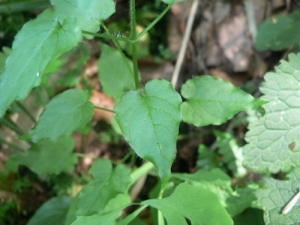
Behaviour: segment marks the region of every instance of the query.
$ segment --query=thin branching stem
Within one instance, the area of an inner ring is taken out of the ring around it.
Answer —
[[[171,7],[173,5],[168,5],[164,11],[153,21],[140,33],[137,36],[136,40],[133,40],[133,42],[136,42],[140,40],[144,34],[145,34],[160,20],[168,11]]]
[[[113,110],[108,109],[106,108],[95,106],[94,105],[95,108],[109,112],[116,114],[117,113]]]
[[[36,123],[36,121],[34,117],[27,109],[23,104],[18,101],[16,101],[16,103],[18,106],[19,107],[20,107],[27,116],[35,123]]]
[[[116,40],[112,40],[118,51],[121,55],[123,59],[123,60],[125,63],[128,70],[129,71],[130,71],[132,75],[133,73],[132,68],[128,61],[126,56],[124,54],[118,41]],[[106,32],[107,34],[111,35],[110,32],[103,22],[102,21],[101,25]]]
[[[116,36],[115,35],[107,34],[103,34],[95,33],[87,31],[82,30],[82,33],[85,34],[91,35],[94,36],[103,38],[108,39],[114,40],[117,41],[122,41],[130,43],[132,43],[132,41],[130,39]]]
[[[0,142],[5,144],[14,149],[20,152],[24,152],[22,153],[27,152],[25,150],[14,144],[9,142],[4,139],[0,137]]]
[[[135,5],[135,0],[130,0],[130,25],[131,29],[130,38],[132,40],[136,40],[137,36],[136,26],[136,22]],[[138,89],[139,89],[140,85],[139,84],[138,65],[137,64],[137,51],[136,42],[132,43],[131,44],[132,48],[133,66],[134,72],[135,88]]]
[[[7,127],[16,133],[16,134],[21,135],[24,133],[15,122],[12,121],[9,116],[5,116],[2,118],[0,118],[0,123]]]

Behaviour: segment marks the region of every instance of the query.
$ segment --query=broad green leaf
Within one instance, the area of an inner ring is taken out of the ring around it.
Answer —
[[[275,72],[269,72],[264,76],[265,80],[261,87],[261,91],[265,95],[261,98],[269,102],[263,106],[266,114],[257,121],[249,122],[249,130],[246,134],[246,140],[248,143],[244,149],[244,165],[255,170],[262,171],[268,170],[273,173],[280,171],[288,171],[292,168],[300,165],[300,149],[299,145],[300,141],[300,103],[299,99],[300,93],[300,54],[289,54],[289,62],[281,60],[281,64],[275,68]]]
[[[67,17],[72,17],[70,16],[76,17],[77,23],[81,30],[92,32],[98,32],[100,27],[100,22],[106,19],[115,12],[115,0],[71,0],[73,1],[65,0],[49,0],[54,7],[55,12],[56,11],[60,18],[60,20],[64,20]],[[86,37],[91,37],[90,35]]]
[[[192,224],[196,224],[223,225],[228,225],[233,224],[233,222],[228,214],[219,201],[216,195],[206,189],[199,187],[189,185],[186,183],[181,183],[169,197],[161,199],[155,199],[143,201],[142,204],[151,206],[156,208],[162,212],[168,224],[177,225],[186,225],[188,224],[185,219],[186,218],[190,220]]]
[[[234,174],[237,177],[242,177],[247,174],[246,173],[246,169],[242,166],[243,160],[242,149],[233,136],[229,133],[225,133],[217,131],[214,131],[214,133],[217,138],[217,145],[219,149],[218,151],[222,156],[222,160],[227,166]]]
[[[58,174],[63,171],[70,171],[77,162],[77,156],[73,153],[72,153],[75,147],[75,141],[72,137],[64,136],[55,141],[47,139],[43,139],[39,141],[34,145],[28,149],[27,154],[17,154],[10,157],[5,167],[8,170],[17,171],[18,165],[24,165],[34,172],[41,175],[48,174]]]
[[[66,214],[68,210],[71,203],[71,199],[66,196],[61,196],[63,197],[56,197],[52,198],[43,204],[36,212],[33,217],[29,220],[28,225],[42,225],[40,224],[47,225],[53,225],[55,224],[60,225],[64,225],[65,223],[66,218]]]
[[[42,74],[49,63],[55,58],[68,51],[78,43],[81,39],[81,32],[74,18],[67,18],[59,23],[56,13],[52,10],[49,9],[40,14],[36,19],[26,23],[17,35],[13,44],[12,51],[6,61],[6,65],[4,73],[0,77],[0,118],[12,102],[17,99],[24,99],[32,88],[39,85],[41,77],[37,74]]]
[[[54,97],[51,101],[46,107],[41,115],[39,120],[33,129],[30,130],[23,138],[28,139],[30,138],[35,142],[41,139],[46,138],[56,140],[60,137],[64,135],[71,135],[75,131],[85,126],[91,119],[93,115],[94,111],[93,104],[89,100],[89,93],[83,90],[79,89],[70,89]]]
[[[104,44],[100,44],[102,52],[101,56],[98,62],[99,73],[98,75],[103,89],[106,94],[117,99],[119,99],[124,92],[128,90],[132,90],[135,89],[135,83],[133,71],[133,66],[132,62],[128,59],[121,53],[115,49],[112,48]]]
[[[256,104],[254,98],[250,95],[226,81],[206,75],[204,76],[196,77],[188,81],[182,86],[181,91],[182,96],[188,100],[181,104],[181,111],[183,116],[183,120],[188,123],[197,126],[203,126],[211,124],[218,125],[233,117],[237,113],[242,110],[249,110]]]
[[[175,157],[176,151],[176,143],[179,124],[181,120],[181,116],[179,108],[181,101],[180,95],[176,92],[168,81],[162,80],[152,80],[146,84],[145,89],[140,91],[131,91],[124,94],[116,107],[116,119],[124,135],[126,140],[140,157],[153,163],[158,170],[158,174],[165,183],[169,179],[171,166]]]
[[[255,44],[256,49],[260,51],[273,50],[273,51],[280,50],[287,48],[294,44],[300,43],[300,32],[299,28],[300,22],[300,11],[296,11],[290,15],[281,15],[265,20],[263,24],[259,28],[256,39]]]
[[[254,205],[264,210],[264,220],[266,225],[277,225],[296,224],[300,224],[300,219],[299,215],[300,211],[300,201],[296,202],[295,206],[286,214],[282,214],[282,210],[299,191],[300,183],[299,179],[300,175],[300,168],[298,168],[288,175],[289,179],[288,181],[284,181],[276,180],[272,178],[267,179],[265,184],[265,188],[257,190],[255,194],[257,198],[257,200]]]
[[[231,187],[231,179],[229,176],[219,169],[214,169],[210,171],[204,171],[200,170],[193,174],[175,173],[172,174],[172,177],[188,182],[195,186],[203,188],[210,191],[215,194],[218,198],[220,202],[225,208],[229,215],[234,216],[240,213],[247,208],[251,206],[253,200],[255,199],[253,193],[254,187],[248,187],[241,189],[236,190],[238,191],[233,191]]]
[[[111,162],[107,160],[98,160],[93,166],[90,172],[92,172],[94,179],[92,182],[84,186],[84,187],[78,196],[78,200],[75,207],[77,208],[77,216],[88,216],[94,214],[102,214],[115,209],[130,202],[130,199],[126,196],[128,196],[128,190],[131,179],[130,178],[130,171],[128,167],[124,165],[120,164],[113,170],[112,169]]]

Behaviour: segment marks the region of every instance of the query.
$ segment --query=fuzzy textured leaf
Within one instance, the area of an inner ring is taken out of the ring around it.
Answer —
[[[257,121],[250,122],[248,131],[245,138],[248,143],[244,149],[244,165],[258,171],[263,171],[268,170],[276,174],[279,171],[288,171],[292,168],[300,165],[300,117],[300,103],[299,99],[300,95],[300,54],[289,54],[289,62],[281,60],[281,64],[275,68],[275,72],[269,72],[264,76],[265,80],[261,88],[261,92],[265,95],[261,98],[269,102],[263,106],[266,114]]]
[[[12,51],[6,61],[5,71],[0,77],[0,118],[12,102],[17,99],[24,99],[32,88],[39,85],[41,77],[37,77],[37,73],[42,74],[49,62],[55,58],[68,51],[78,43],[81,39],[81,32],[74,18],[67,18],[60,23],[56,14],[54,11],[49,9],[40,14],[36,19],[26,23],[17,35],[13,44]]]
[[[116,99],[120,99],[121,95],[126,91],[135,89],[135,83],[133,71],[133,65],[131,61],[118,51],[104,44],[100,44],[102,52],[101,56],[98,62],[99,71],[98,75],[102,86],[105,93],[110,96]]]
[[[264,220],[266,225],[277,225],[296,224],[300,224],[300,219],[299,215],[300,211],[300,200],[295,205],[291,210],[291,211],[286,214],[281,213],[283,209],[298,192],[299,191],[300,183],[299,179],[300,175],[300,168],[298,168],[288,175],[289,179],[288,181],[284,181],[276,180],[272,178],[268,178],[265,184],[266,188],[257,190],[255,194],[257,199],[254,205],[264,210]]]
[[[159,175],[164,181],[168,180],[170,173],[170,169],[176,154],[176,143],[179,124],[181,120],[180,108],[181,99],[180,95],[176,92],[168,81],[162,80],[152,80],[146,84],[145,89],[140,91],[131,91],[124,94],[116,107],[117,114],[116,118],[124,135],[126,140],[141,158],[148,160],[154,164],[158,170]]]
[[[72,137],[64,136],[55,141],[47,139],[43,139],[39,141],[29,149],[28,148],[27,154],[17,154],[10,157],[5,167],[7,170],[16,171],[19,165],[24,165],[34,172],[41,175],[48,174],[58,174],[63,171],[70,171],[77,162],[77,156],[73,153],[72,153],[75,147],[75,141]]]
[[[60,20],[64,20],[67,17],[73,16],[76,17],[77,23],[81,30],[92,32],[96,32],[99,30],[101,21],[106,19],[115,12],[115,1],[113,0],[55,0],[50,0],[51,3],[54,7],[55,12],[56,11],[60,18]],[[86,36],[89,37],[91,36]]]
[[[255,99],[250,95],[238,88],[233,86],[232,84],[221,79],[220,79],[205,75],[205,76],[196,77],[188,81],[182,86],[181,91],[182,96],[188,100],[181,104],[181,110],[184,121],[190,124],[194,124],[196,126],[203,126],[212,124],[214,125],[218,125],[233,117],[237,113],[242,110],[246,110],[251,109],[254,105]]]
[[[89,92],[79,89],[70,89],[60,94],[53,98],[49,104],[47,105],[35,127],[26,134],[24,136],[25,140],[31,138],[32,141],[37,141],[44,138],[55,140],[64,135],[71,135],[75,131],[83,127],[90,121],[92,117],[94,112],[94,108],[93,104],[89,100]]]
[[[42,225],[40,224],[47,225],[52,225],[57,224],[57,225],[61,224],[61,225],[65,224],[66,216],[66,214],[68,210],[71,203],[71,202],[70,198],[66,196],[61,196],[63,197],[56,197],[52,198],[43,204],[36,212],[33,217],[29,220],[28,225]]]
[[[201,187],[192,186],[185,183],[181,183],[183,184],[178,185],[175,190],[169,197],[161,199],[155,199],[143,201],[142,204],[151,206],[156,208],[162,212],[168,224],[177,225],[187,225],[185,218],[188,218],[192,224],[197,225],[207,224],[212,225],[230,225],[234,223],[223,207],[219,201],[217,196],[208,190]]]

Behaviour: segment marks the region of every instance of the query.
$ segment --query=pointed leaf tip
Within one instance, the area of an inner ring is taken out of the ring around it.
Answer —
[[[116,107],[116,118],[124,135],[126,140],[141,158],[148,160],[154,164],[157,167],[159,175],[165,181],[170,177],[170,169],[176,154],[176,143],[179,124],[181,120],[180,106],[181,102],[181,96],[173,89],[172,84],[165,80],[152,80],[146,84],[145,89],[141,91],[130,91],[124,94]]]

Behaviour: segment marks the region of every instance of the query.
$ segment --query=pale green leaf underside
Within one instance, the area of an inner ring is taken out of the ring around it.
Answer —
[[[300,169],[298,168],[292,172],[289,176],[290,179],[288,181],[284,181],[276,180],[272,178],[268,178],[265,183],[266,188],[257,190],[255,194],[257,199],[254,205],[264,210],[264,220],[266,225],[277,225],[296,224],[300,224],[300,219],[299,215],[300,211],[300,201],[298,201],[290,211],[286,214],[282,214],[282,210],[299,191],[300,183],[299,179],[300,175]]]
[[[62,21],[66,17],[71,16],[76,17],[77,23],[81,30],[92,32],[97,32],[99,29],[101,20],[105,20],[106,19],[115,12],[115,0],[51,0],[51,4],[54,6],[54,10],[56,11]]]
[[[197,187],[189,185],[187,183],[183,183],[178,185],[175,190],[169,197],[161,199],[156,199],[143,201],[142,204],[149,205],[156,208],[162,212],[168,224],[177,225],[187,225],[185,218],[187,218],[195,225],[209,224],[210,225],[228,225],[233,224],[233,222],[228,214],[219,201],[216,195],[209,191],[201,187]]]
[[[76,45],[81,39],[81,30],[77,27],[75,19],[67,18],[60,23],[55,12],[49,9],[45,11],[35,19],[25,24],[17,35],[13,44],[12,51],[6,61],[6,65],[4,73],[0,77],[0,118],[12,102],[16,99],[24,99],[28,94],[32,87],[39,85],[40,81],[40,77],[37,76],[38,73],[42,74],[49,62],[55,58],[66,52]]]
[[[115,49],[112,48],[105,44],[100,44],[102,51],[101,56],[98,62],[99,73],[98,75],[102,86],[105,93],[110,96],[116,98],[114,99],[119,99],[124,92],[126,91],[135,89],[135,83],[133,71],[133,66],[132,62],[128,59],[121,53]]]
[[[25,135],[35,141],[45,138],[56,140],[60,137],[64,135],[71,135],[75,131],[83,127],[90,121],[92,117],[94,112],[94,108],[93,104],[89,100],[89,96],[88,92],[80,89],[70,89],[54,97],[51,101],[46,107],[41,115],[39,120],[33,129]]]
[[[183,120],[188,123],[197,126],[203,126],[212,124],[214,125],[218,125],[233,117],[237,113],[242,110],[247,110],[253,107],[254,98],[240,89],[234,86],[230,83],[220,79],[205,75],[205,76],[196,77],[188,81],[182,86],[181,95],[188,100],[181,104],[181,111],[183,116]]]
[[[163,178],[164,181],[167,180],[170,174],[170,169],[176,154],[176,143],[179,124],[181,120],[180,108],[181,99],[180,95],[175,91],[170,83],[164,80],[152,80],[146,84],[144,91],[131,91],[124,94],[116,107],[117,114],[116,118],[124,135],[126,140],[141,158],[148,160],[154,164],[157,167],[159,175]]]
[[[46,225],[61,224],[65,224],[66,216],[68,210],[71,203],[71,201],[69,197],[65,196],[60,196],[62,197],[56,197],[52,198],[46,202],[38,209],[34,215],[30,220],[27,225],[42,225],[40,224]]]
[[[71,137],[65,136],[60,138],[56,141],[45,139],[41,140],[34,145],[29,149],[28,148],[27,154],[17,154],[10,157],[5,167],[8,170],[17,171],[18,165],[23,165],[27,167],[36,173],[41,175],[48,174],[58,174],[63,171],[70,171],[77,162],[77,156],[72,153],[74,149],[75,145],[75,140]]]
[[[290,54],[289,57],[289,62],[281,61],[281,64],[276,68],[276,72],[270,72],[265,75],[265,83],[262,85],[261,90],[264,94],[263,99],[270,102],[263,106],[265,110],[265,115],[257,121],[249,123],[249,130],[246,134],[246,140],[248,143],[244,149],[244,164],[246,166],[259,171],[269,170],[271,172],[275,173],[281,170],[286,171],[290,170],[292,167],[299,166],[300,162],[300,103],[299,99],[300,95],[300,55]]]

